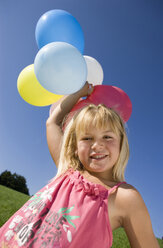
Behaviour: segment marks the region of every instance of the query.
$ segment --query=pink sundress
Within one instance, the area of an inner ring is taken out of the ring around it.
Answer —
[[[118,187],[121,183],[118,184],[109,190],[99,184],[95,184],[87,180],[77,171],[70,169],[63,175],[52,181],[37,193],[4,224],[0,229],[0,248],[16,248],[20,247],[35,248],[97,248],[108,248],[112,246],[112,232],[108,215],[108,198],[111,191]]]

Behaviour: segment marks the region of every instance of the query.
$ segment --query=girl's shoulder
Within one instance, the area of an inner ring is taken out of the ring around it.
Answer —
[[[132,204],[134,201],[134,203],[139,201],[143,199],[142,198],[139,192],[133,185],[125,183],[122,183],[119,187],[116,195],[117,199],[118,201],[119,199],[119,203],[125,206],[128,205]]]
[[[120,208],[122,211],[123,218],[124,217],[131,217],[137,212],[146,212],[147,210],[145,204],[141,195],[137,189],[133,186],[129,184],[125,183],[126,184],[121,184],[119,188],[118,189],[116,196],[116,203],[119,209]]]
[[[120,227],[124,227],[124,223],[127,218],[129,221],[130,217],[129,208],[131,209],[131,204],[135,202],[135,198],[137,198],[138,191],[131,185],[126,183],[127,182],[122,183],[118,182],[120,183],[115,183],[115,185],[109,190],[108,207],[109,216],[112,229],[113,230],[114,230]]]

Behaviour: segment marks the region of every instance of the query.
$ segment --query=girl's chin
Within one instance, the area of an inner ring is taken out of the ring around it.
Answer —
[[[102,172],[105,172],[111,169],[112,168],[107,168],[104,166],[90,166],[92,167],[88,167],[85,169],[91,172],[100,172],[98,173]]]

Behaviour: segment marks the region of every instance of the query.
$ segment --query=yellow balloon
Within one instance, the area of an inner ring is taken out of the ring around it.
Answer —
[[[36,77],[34,71],[34,64],[31,64],[23,69],[19,75],[18,77],[17,84],[17,88],[20,95],[24,100],[30,104],[37,106],[46,106],[51,104],[59,100],[62,96],[63,95],[57,95],[48,91],[44,88],[41,86]]]

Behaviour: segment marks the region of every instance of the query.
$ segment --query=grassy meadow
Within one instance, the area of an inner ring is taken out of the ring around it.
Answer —
[[[1,185],[0,186],[0,226],[1,226],[25,203],[25,202],[31,197],[27,195],[14,190]]]

